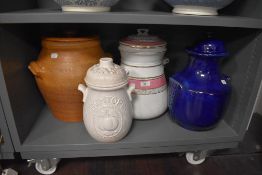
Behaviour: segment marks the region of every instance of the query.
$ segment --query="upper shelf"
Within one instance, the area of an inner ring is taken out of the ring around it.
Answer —
[[[262,29],[262,19],[236,16],[203,16],[183,15],[179,15],[166,12],[158,12],[154,11],[148,12],[116,12],[94,13],[67,12],[62,12],[57,10],[37,9],[33,9],[35,10],[20,11],[4,13],[0,13],[0,24],[30,23],[110,23],[133,24],[153,24],[176,25],[182,25],[205,26],[235,27],[244,28],[249,28]]]

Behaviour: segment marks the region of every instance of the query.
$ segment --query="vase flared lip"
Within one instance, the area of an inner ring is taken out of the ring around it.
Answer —
[[[191,48],[187,48],[186,50],[188,54],[197,56],[214,57],[224,57],[228,56],[228,52],[227,52],[223,41],[216,39],[207,39],[203,41],[198,43],[198,44]]]
[[[190,55],[196,56],[211,57],[225,57],[229,56],[229,53],[228,52],[214,53],[202,53],[204,52],[200,53],[202,52],[197,52],[191,49],[186,49],[186,52]]]

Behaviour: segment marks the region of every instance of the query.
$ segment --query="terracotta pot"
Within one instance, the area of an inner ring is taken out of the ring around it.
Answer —
[[[37,61],[32,61],[28,67],[34,75],[38,86],[45,100],[54,116],[63,121],[71,122],[82,121],[83,119],[83,106],[81,93],[77,90],[78,84],[83,82],[86,72],[86,70],[94,64],[98,63],[98,60],[104,55],[98,37],[90,37],[88,38],[46,38],[42,40],[42,49]]]

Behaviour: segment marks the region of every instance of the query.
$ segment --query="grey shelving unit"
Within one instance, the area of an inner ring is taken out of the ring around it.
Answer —
[[[221,11],[219,16],[195,16],[177,15],[170,13],[170,7],[161,0],[155,0],[147,1],[147,6],[139,0],[122,1],[109,13],[93,13],[61,12],[54,7],[46,8],[39,8],[35,0],[15,0],[11,2],[6,1],[0,2],[0,40],[0,58],[1,62],[0,71],[0,93],[3,109],[15,150],[25,159],[39,159],[85,157],[145,154],[212,150],[236,147],[243,138],[251,119],[257,94],[262,77],[262,14],[260,10],[262,6],[262,0],[237,0],[232,4]],[[232,95],[223,119],[215,129],[207,131],[195,132],[183,129],[170,119],[167,112],[162,116],[156,119],[147,121],[134,121],[132,129],[126,138],[114,144],[100,143],[92,139],[85,130],[83,123],[65,123],[57,120],[53,117],[38,90],[34,78],[26,67],[30,61],[36,59],[41,48],[40,42],[42,36],[47,36],[59,34],[66,30],[76,30],[83,34],[96,34],[100,36],[104,50],[113,54],[115,61],[119,63],[120,56],[117,48],[119,39],[133,33],[140,27],[149,28],[151,32],[160,36],[168,42],[168,49],[167,56],[171,60],[165,71],[167,76],[183,68],[189,58],[183,50],[198,40],[206,37],[206,33],[212,33],[216,37],[224,40],[231,56],[221,63],[221,70],[232,78]],[[135,11],[136,7],[140,7],[140,11]],[[128,9],[124,3],[129,3]]]
[[[11,139],[7,125],[4,113],[2,108],[2,104],[0,102],[0,160],[3,159],[13,159],[14,157],[14,149],[12,144]]]

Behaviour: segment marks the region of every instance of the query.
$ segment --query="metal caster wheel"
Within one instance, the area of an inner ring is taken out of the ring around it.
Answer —
[[[36,170],[40,173],[44,175],[49,175],[53,174],[56,170],[57,166],[55,165],[51,166],[50,169],[46,170],[44,170],[41,164],[42,163],[36,162],[35,165]]]
[[[193,165],[197,165],[202,164],[205,160],[206,156],[204,155],[201,156],[201,152],[200,154],[196,153],[195,153],[190,152],[186,153],[186,158],[187,162]]]

